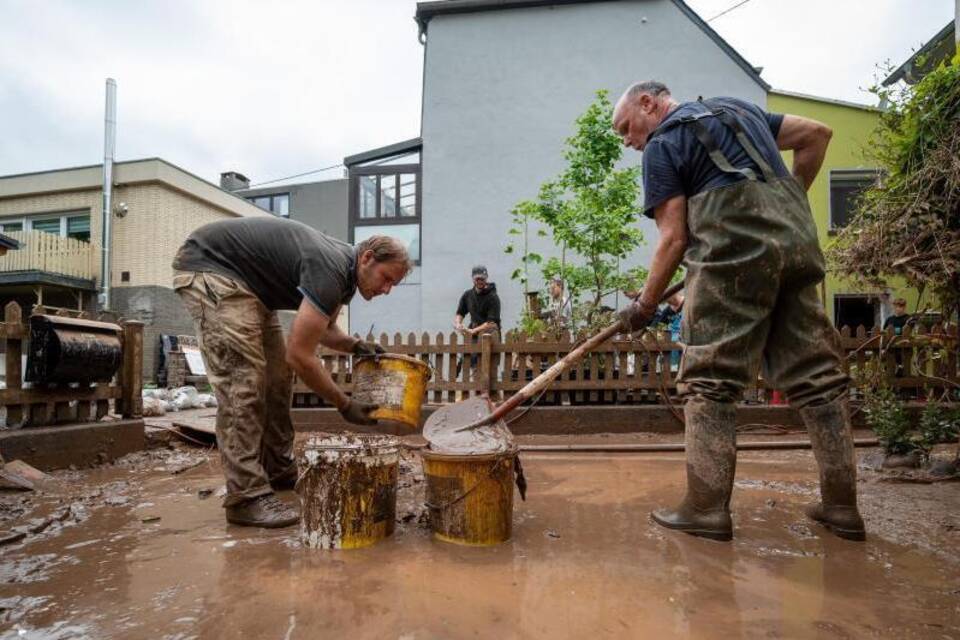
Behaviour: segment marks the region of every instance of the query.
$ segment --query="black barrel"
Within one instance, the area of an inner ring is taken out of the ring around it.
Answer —
[[[122,361],[121,327],[116,324],[49,315],[33,315],[30,319],[30,340],[25,380],[34,383],[72,383],[109,382],[117,371]]]

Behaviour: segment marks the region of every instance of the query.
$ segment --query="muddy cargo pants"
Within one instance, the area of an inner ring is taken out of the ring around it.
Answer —
[[[228,507],[272,492],[270,482],[286,479],[297,471],[292,457],[294,432],[290,416],[292,373],[286,362],[284,338],[276,312],[268,310],[259,299],[240,282],[216,273],[180,273],[174,277],[174,287],[194,321],[209,380],[214,389],[218,403],[216,431],[227,491],[223,506]]]

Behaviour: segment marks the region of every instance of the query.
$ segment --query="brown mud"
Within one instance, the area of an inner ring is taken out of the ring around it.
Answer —
[[[91,470],[52,473],[56,486],[30,493],[0,493],[0,531],[28,527],[22,540],[0,547],[0,638],[312,638],[325,637],[422,639],[435,638],[952,638],[960,635],[960,483],[904,484],[879,481],[882,474],[861,468],[859,488],[869,539],[861,544],[839,540],[803,518],[801,507],[816,497],[816,469],[810,452],[742,452],[739,457],[733,501],[735,540],[731,543],[710,542],[659,529],[648,520],[649,510],[679,501],[685,484],[682,454],[525,454],[524,464],[530,487],[527,502],[516,502],[512,540],[491,548],[469,548],[433,541],[422,517],[423,479],[415,454],[401,460],[396,533],[373,548],[345,551],[311,550],[300,545],[297,527],[271,531],[227,526],[217,495],[223,482],[215,453],[174,445],[126,457],[115,464]]]

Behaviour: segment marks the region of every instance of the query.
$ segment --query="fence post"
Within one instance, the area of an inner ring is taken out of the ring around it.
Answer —
[[[22,386],[22,335],[21,331],[23,327],[22,314],[22,308],[15,302],[11,301],[4,308],[4,321],[7,331],[5,361],[6,388],[12,390],[20,390]],[[7,411],[6,422],[7,426],[19,425],[23,420],[23,406],[19,404],[11,404],[6,407]]]
[[[489,395],[491,388],[491,383],[492,369],[491,365],[492,355],[492,337],[490,333],[483,333],[480,342],[481,349],[480,360],[479,385],[479,393]]]
[[[121,406],[119,411],[124,419],[137,418],[142,416],[142,396],[143,376],[142,372],[143,360],[143,333],[144,323],[136,320],[123,322],[123,357],[120,380],[121,388]]]

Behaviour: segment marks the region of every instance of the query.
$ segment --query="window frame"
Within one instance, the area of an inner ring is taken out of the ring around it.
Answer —
[[[355,228],[367,226],[418,225],[418,238],[421,249],[419,258],[412,261],[419,266],[422,262],[422,177],[421,164],[416,164],[376,164],[351,167],[349,171],[348,228],[350,243],[355,244]],[[400,216],[400,201],[401,197],[400,177],[403,173],[415,175],[415,216]],[[359,193],[360,177],[377,177],[373,210],[375,215],[371,217],[361,218]],[[381,216],[382,192],[381,184],[382,176],[392,176],[394,180],[395,198],[394,216]]]
[[[59,231],[56,235],[63,238],[68,238],[68,218],[87,217],[91,225],[91,236],[89,240],[78,240],[92,245],[93,238],[92,229],[92,215],[90,209],[71,209],[67,210],[51,211],[0,217],[0,228],[8,224],[15,224],[19,223],[21,226],[21,231],[34,231],[34,221],[53,219],[55,218],[59,219]],[[13,230],[8,233],[14,233]]]
[[[867,180],[871,180],[874,184],[882,178],[882,173],[881,169],[861,168],[854,169],[830,169],[828,173],[827,196],[827,228],[828,234],[833,235],[839,232],[849,224],[849,216],[846,224],[842,225],[835,224],[834,219],[833,192],[835,181],[839,183],[845,181],[850,182],[858,179]]]
[[[251,204],[278,217],[285,218],[290,218],[291,212],[291,192],[266,193],[254,195],[248,195],[243,197]],[[287,215],[282,215],[275,210],[274,200],[281,197],[287,197]],[[254,201],[263,198],[269,199],[269,209],[264,209]]]

